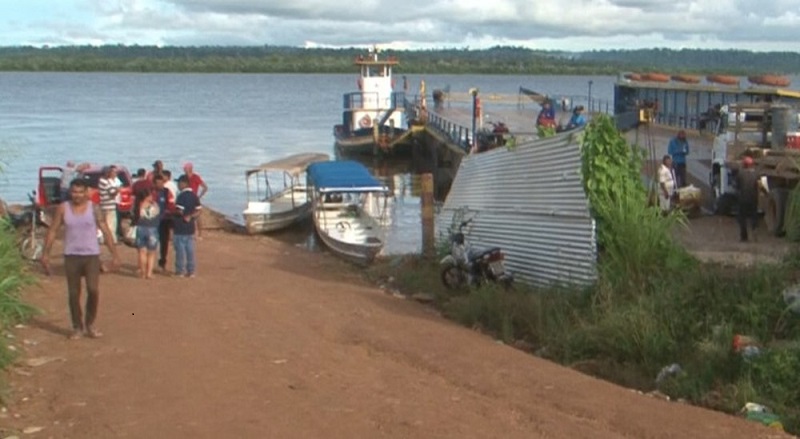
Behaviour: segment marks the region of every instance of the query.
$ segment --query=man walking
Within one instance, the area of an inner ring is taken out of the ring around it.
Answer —
[[[679,188],[685,187],[688,184],[686,174],[686,161],[690,151],[688,142],[686,138],[686,134],[684,130],[680,130],[675,137],[670,140],[668,147],[668,153],[672,158],[675,174],[677,178],[676,185]]]
[[[753,158],[745,156],[742,161],[742,166],[737,175],[737,184],[739,199],[739,205],[738,220],[740,232],[740,239],[743,243],[748,241],[748,232],[747,225],[748,219],[754,235],[758,220],[758,196],[759,189],[758,176],[755,171]]]
[[[106,222],[102,220],[100,209],[90,203],[87,182],[76,178],[70,185],[70,200],[59,205],[56,209],[52,223],[47,234],[41,262],[46,273],[50,275],[50,253],[59,229],[63,223],[65,229],[64,240],[64,270],[66,275],[68,291],[68,300],[72,325],[71,339],[79,338],[83,332],[90,338],[97,338],[102,335],[94,326],[99,300],[100,250],[97,238],[97,228],[101,230],[105,238],[105,242],[112,255],[112,267],[119,267],[119,258],[116,247],[113,243],[112,234]],[[81,300],[81,278],[85,278],[87,294],[85,321],[82,319]]]
[[[191,278],[195,276],[196,267],[195,252],[195,244],[196,220],[201,211],[201,207],[199,198],[192,190],[189,186],[189,179],[186,175],[182,175],[178,181],[178,185],[180,192],[176,200],[176,214],[173,219],[173,245],[175,249],[175,276],[183,276]]]

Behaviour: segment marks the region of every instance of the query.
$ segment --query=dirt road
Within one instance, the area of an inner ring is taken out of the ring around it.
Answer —
[[[31,427],[44,427],[40,432],[20,437],[83,438],[466,438],[753,438],[780,437],[776,431],[723,414],[647,397],[523,353],[445,320],[423,306],[388,295],[362,282],[356,272],[329,255],[315,254],[265,238],[252,238],[208,231],[199,245],[199,278],[191,279],[160,277],[147,282],[134,277],[134,251],[124,248],[124,271],[103,276],[99,328],[106,334],[103,339],[68,341],[64,335],[68,325],[64,280],[59,258],[56,274],[30,290],[28,297],[45,312],[32,323],[14,331],[14,343],[23,352],[18,365],[9,375],[12,385],[9,409],[0,422],[0,437]]]

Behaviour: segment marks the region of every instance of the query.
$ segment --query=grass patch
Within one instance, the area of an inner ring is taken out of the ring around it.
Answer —
[[[0,219],[0,332],[4,332],[10,326],[25,320],[35,313],[35,309],[22,301],[21,296],[22,289],[33,282],[33,278],[27,271],[24,260],[22,259],[17,246],[15,230],[4,220]],[[14,358],[13,352],[8,349],[7,338],[3,337],[0,341],[0,368],[6,367]]]
[[[374,268],[385,281],[391,279],[393,287],[408,293],[425,292],[436,298],[435,305],[447,316],[467,326],[479,328],[510,344],[522,341],[532,352],[577,369],[643,391],[658,389],[674,398],[681,398],[699,405],[735,414],[749,401],[771,407],[780,417],[787,432],[800,433],[800,322],[800,315],[791,310],[781,294],[786,287],[797,284],[800,258],[796,253],[782,262],[745,268],[698,262],[673,239],[672,231],[687,224],[681,212],[663,215],[658,208],[648,205],[647,193],[639,177],[639,148],[626,145],[608,117],[596,117],[582,137],[584,185],[598,229],[598,281],[588,289],[531,289],[519,284],[510,292],[492,285],[453,294],[440,285],[436,261],[406,258]],[[757,339],[761,353],[747,358],[733,349],[732,342],[737,333]],[[683,371],[656,384],[660,370],[671,363],[678,363]]]

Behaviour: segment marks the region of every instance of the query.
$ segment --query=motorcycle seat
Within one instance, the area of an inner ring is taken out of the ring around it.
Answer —
[[[470,251],[469,257],[471,261],[472,260],[478,259],[488,254],[490,254],[497,251],[501,251],[501,247],[491,247],[493,248],[483,249],[479,249]]]

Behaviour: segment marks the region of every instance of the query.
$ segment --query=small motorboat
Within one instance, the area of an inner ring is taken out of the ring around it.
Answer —
[[[308,198],[308,192],[305,185],[305,171],[310,164],[330,160],[329,155],[317,153],[301,153],[266,163],[245,172],[247,187],[247,206],[243,212],[246,230],[250,234],[256,234],[275,231],[288,227],[307,218],[311,211],[311,204]]]
[[[626,73],[625,75],[624,73],[624,78],[629,80],[632,81],[642,81],[643,79],[641,74],[637,73]]]
[[[735,76],[722,75],[718,74],[715,74],[706,76],[706,80],[711,83],[733,86],[739,86],[740,82],[739,78]]]
[[[702,78],[696,75],[682,74],[676,74],[671,76],[671,78],[673,81],[691,84],[696,84],[700,83]]]
[[[776,87],[790,87],[791,81],[788,77],[780,75],[765,74],[763,75],[749,76],[748,79],[750,83],[757,85]]]
[[[309,166],[307,175],[309,196],[312,200],[314,225],[320,238],[332,252],[347,260],[362,264],[370,264],[384,246],[383,228],[373,212],[377,211],[366,203],[383,203],[382,216],[386,214],[386,207],[390,193],[388,188],[373,177],[365,166],[355,161],[330,161],[315,163]]]

